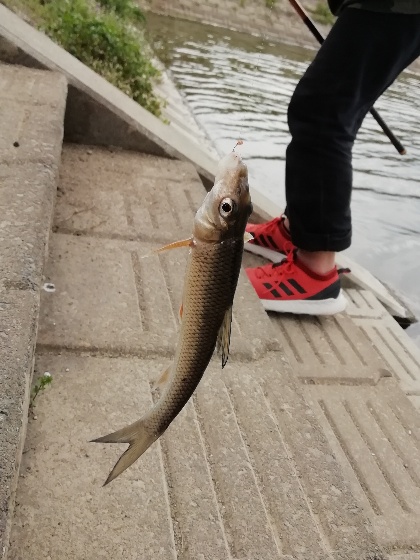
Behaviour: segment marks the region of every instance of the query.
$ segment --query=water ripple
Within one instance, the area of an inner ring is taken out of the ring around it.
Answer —
[[[271,44],[250,36],[229,32],[208,26],[151,15],[149,19],[150,40],[156,53],[166,65],[200,123],[214,143],[220,154],[229,150],[239,136],[246,141],[242,149],[250,170],[250,179],[254,187],[279,204],[284,204],[284,183],[285,151],[290,139],[287,123],[287,106],[296,85],[314,54],[298,47]],[[420,316],[420,291],[418,281],[420,274],[419,231],[420,201],[420,110],[418,102],[419,80],[411,75],[405,75],[396,81],[375,106],[389,126],[407,149],[407,155],[401,158],[369,114],[359,132],[353,152],[354,178],[353,206],[354,214],[354,236],[350,254],[399,292],[407,299],[415,312]],[[387,247],[397,248],[394,253],[386,251]],[[384,258],[383,247],[388,258]]]

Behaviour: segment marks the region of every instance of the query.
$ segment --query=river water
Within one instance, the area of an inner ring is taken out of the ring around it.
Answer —
[[[207,133],[220,155],[230,151],[238,138],[243,138],[245,142],[241,150],[250,172],[250,184],[279,205],[284,205],[285,150],[290,139],[287,123],[287,106],[296,84],[313,56],[313,51],[285,44],[274,44],[259,38],[196,23],[149,14],[147,27],[150,42],[156,54],[170,72],[178,88],[184,95],[198,122]],[[353,151],[354,185],[352,200],[353,228],[353,242],[348,254],[388,285],[404,300],[416,316],[420,319],[420,105],[418,101],[420,80],[412,74],[403,74],[374,106],[407,149],[407,155],[402,157],[396,151],[370,115],[366,118],[360,131]],[[420,346],[420,324],[409,327],[408,332]],[[302,33],[308,33],[303,26]]]

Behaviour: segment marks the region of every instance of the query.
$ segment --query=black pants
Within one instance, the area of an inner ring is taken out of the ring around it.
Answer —
[[[292,241],[300,248],[311,251],[342,251],[351,245],[351,220],[350,205],[352,185],[352,148],[358,130],[366,114],[377,99],[406,67],[420,55],[420,15],[410,15],[381,13],[349,8],[339,17],[316,56],[297,86],[288,108],[288,121],[292,139],[286,151],[286,213],[290,222]]]

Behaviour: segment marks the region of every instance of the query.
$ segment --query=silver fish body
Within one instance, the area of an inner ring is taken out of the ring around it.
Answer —
[[[160,437],[189,400],[200,381],[214,352],[216,344],[222,348],[222,366],[226,363],[228,355],[233,301],[241,265],[244,242],[245,227],[252,208],[248,183],[247,169],[237,152],[232,152],[220,162],[214,185],[195,216],[192,239],[187,240],[190,250],[184,283],[181,326],[174,361],[169,371],[169,375],[158,401],[151,410],[136,422],[118,431],[92,441],[106,443],[130,443],[129,447],[116,464],[105,483],[109,483],[126,469]]]

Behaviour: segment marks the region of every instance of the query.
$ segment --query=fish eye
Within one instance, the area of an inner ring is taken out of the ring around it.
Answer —
[[[219,206],[219,212],[222,217],[225,218],[229,217],[235,213],[236,209],[236,203],[230,198],[224,198],[221,202]]]

